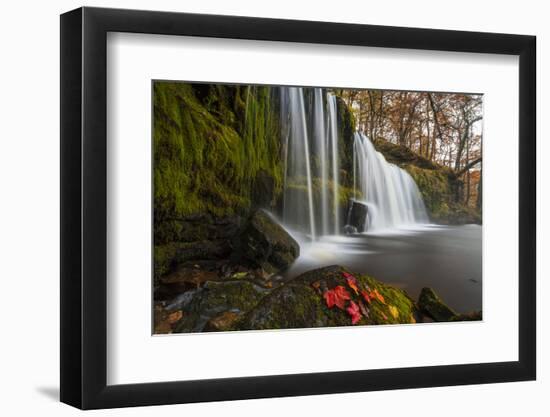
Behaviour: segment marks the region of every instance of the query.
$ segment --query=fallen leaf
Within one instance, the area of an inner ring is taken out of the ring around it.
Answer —
[[[345,302],[346,300],[350,300],[351,298],[347,290],[342,286],[338,286],[333,289],[333,290],[335,294],[335,303],[339,308],[343,310],[345,307]]]
[[[178,310],[168,315],[167,321],[169,324],[173,324],[180,320],[182,318],[183,314],[182,310]]]
[[[393,316],[394,319],[398,319],[399,315],[399,311],[398,310],[395,306],[391,305],[389,307],[390,314]]]
[[[367,304],[370,304],[371,300],[371,298],[368,292],[363,290],[360,292],[364,299]]]
[[[324,298],[328,308],[332,308],[335,304],[335,294],[333,290],[327,290],[323,295]]]
[[[375,289],[370,293],[371,298],[375,298],[383,304],[386,304],[384,297],[379,293],[377,289]]]
[[[346,289],[342,286],[338,286],[333,289],[325,291],[323,295],[324,298],[328,307],[331,308],[335,305],[343,310],[345,307],[345,301],[350,300],[350,296]]]
[[[343,272],[343,275],[345,278],[349,287],[352,288],[357,295],[359,294],[359,290],[357,286],[357,281],[355,277],[349,273]]]
[[[352,321],[353,326],[354,325],[358,322],[359,322],[362,316],[360,312],[360,310],[358,306],[355,302],[351,301],[349,306],[346,310],[351,317]]]

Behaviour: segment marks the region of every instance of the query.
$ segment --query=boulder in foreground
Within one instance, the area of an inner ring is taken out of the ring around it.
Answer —
[[[353,273],[340,266],[334,265],[306,272],[273,291],[262,299],[258,305],[248,312],[239,325],[240,330],[279,329],[382,324],[416,323],[417,312],[414,301],[402,290],[386,285],[367,276]]]
[[[265,271],[270,274],[278,272],[287,268],[294,262],[299,255],[300,251],[300,247],[294,238],[264,210],[258,210],[253,214],[241,236],[240,249],[242,260],[253,265],[254,267],[261,268]]]

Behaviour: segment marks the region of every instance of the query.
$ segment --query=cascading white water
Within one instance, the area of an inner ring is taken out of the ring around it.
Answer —
[[[367,205],[368,211],[365,230],[375,230],[386,229],[428,222],[428,218],[425,206],[419,190],[413,178],[404,170],[393,164],[387,162],[382,154],[376,150],[370,140],[362,133],[356,131],[353,148],[354,186],[362,195],[357,200]]]
[[[334,234],[339,234],[340,230],[339,188],[339,165],[338,142],[337,115],[337,110],[336,97],[329,93],[327,96],[329,111],[329,131],[327,135],[327,139],[330,143],[332,166],[333,192],[334,230]]]
[[[327,149],[325,115],[323,95],[320,88],[314,89],[314,118],[313,122],[314,132],[314,152],[319,158],[319,163],[316,172],[321,181],[321,205],[320,209],[321,213],[321,232],[324,236],[329,233],[329,208],[328,189],[329,167],[327,161]]]
[[[282,123],[283,127],[285,168],[284,179],[283,223],[293,230],[306,234],[312,241],[323,235],[338,235],[342,232],[341,204],[339,200],[340,176],[340,163],[336,96],[319,88],[311,89],[307,95],[302,87],[280,87]],[[364,230],[378,230],[429,222],[424,204],[416,183],[406,171],[386,161],[364,134],[356,132],[353,146],[353,184],[356,200],[368,205],[368,213]]]
[[[340,233],[340,209],[338,200],[339,184],[339,170],[338,135],[336,97],[320,88],[313,89],[311,112],[307,114],[303,88],[281,87],[281,111],[283,124],[286,128],[285,143],[285,172],[283,220],[290,227],[308,234],[313,241],[319,236]]]
[[[316,240],[316,228],[313,201],[313,192],[311,168],[311,158],[304,100],[303,88],[290,87],[282,89],[282,100],[287,100],[282,109],[288,110],[288,114],[282,114],[288,124],[288,130],[286,142],[286,160],[283,220],[292,227],[309,232],[312,240]],[[307,197],[307,205],[303,200],[303,189]]]

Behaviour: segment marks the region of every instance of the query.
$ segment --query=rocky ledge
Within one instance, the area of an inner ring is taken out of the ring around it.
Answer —
[[[260,285],[246,274],[232,278],[206,281],[198,287],[183,293],[168,302],[158,302],[155,307],[155,333],[282,329],[363,325],[406,324],[419,322],[481,320],[481,311],[460,315],[448,307],[431,288],[424,288],[418,301],[413,300],[405,291],[385,284],[369,276],[355,273],[341,266],[335,265],[309,271],[287,282],[273,285]]]

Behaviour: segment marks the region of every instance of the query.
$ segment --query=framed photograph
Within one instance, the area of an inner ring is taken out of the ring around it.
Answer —
[[[535,36],[112,9],[82,8],[61,15],[61,401],[85,409],[533,380],[536,376]]]

